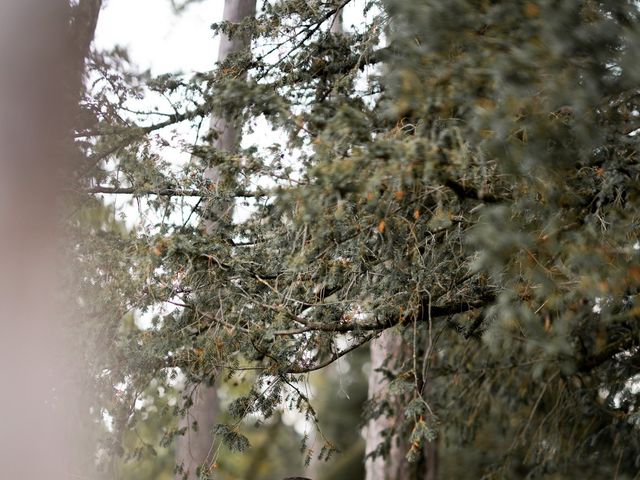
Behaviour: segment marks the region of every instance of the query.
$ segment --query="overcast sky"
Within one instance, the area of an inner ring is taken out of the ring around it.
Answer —
[[[185,73],[212,69],[215,61],[219,41],[214,37],[209,25],[221,20],[224,0],[210,0],[193,4],[180,15],[175,15],[168,0],[106,0],[100,16],[95,39],[95,46],[100,49],[120,45],[128,48],[133,63],[142,69],[150,68],[153,74],[181,71]]]
[[[95,45],[99,48],[110,48],[116,45],[128,47],[133,62],[143,69],[150,68],[153,74],[182,71],[186,73],[196,71],[204,71],[212,68],[217,57],[218,41],[213,35],[210,26],[222,18],[224,0],[205,0],[191,4],[181,15],[176,15],[172,10],[170,0],[105,0],[103,9],[101,13],[95,39]],[[347,30],[355,23],[358,29],[364,28],[362,12],[366,0],[354,0],[345,8],[344,21]],[[373,9],[367,16],[375,14]]]

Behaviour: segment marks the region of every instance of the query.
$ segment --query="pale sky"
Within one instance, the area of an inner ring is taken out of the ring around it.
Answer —
[[[217,55],[218,42],[210,28],[211,24],[220,21],[225,0],[209,0],[191,5],[180,15],[174,15],[169,0],[107,0],[101,12],[95,38],[95,46],[101,49],[120,45],[128,48],[133,63],[143,69],[150,68],[154,75],[169,72],[190,72],[210,70],[213,66]]]
[[[99,48],[110,48],[116,44],[128,47],[133,62],[143,69],[150,68],[153,74],[181,71],[185,73],[212,69],[217,57],[218,39],[213,37],[210,25],[222,19],[224,0],[205,0],[191,4],[181,15],[175,15],[172,9],[170,0],[105,0],[100,16],[94,44]],[[344,17],[345,28],[349,30],[354,23],[359,31],[366,27],[362,13],[366,0],[354,0],[345,8]],[[367,17],[375,15],[375,9],[371,9]]]

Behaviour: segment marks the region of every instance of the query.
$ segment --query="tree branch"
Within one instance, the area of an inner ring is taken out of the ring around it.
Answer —
[[[161,114],[170,117],[166,120],[146,126],[133,125],[121,127],[103,131],[93,130],[80,130],[73,135],[77,138],[82,137],[88,137],[112,135],[127,135],[132,138],[144,135],[181,122],[192,119],[198,116],[206,115],[208,112],[202,108],[186,111],[182,113],[168,114]]]
[[[445,186],[449,188],[461,199],[471,199],[483,201],[487,203],[499,203],[502,199],[492,194],[479,191],[470,185],[464,185],[461,183],[452,179],[447,179],[444,184]]]
[[[121,187],[99,186],[86,188],[84,192],[91,194],[117,194],[140,195],[153,195],[175,197],[206,197],[213,196],[215,192],[213,191],[208,195],[205,190],[197,189],[164,188],[152,189],[139,189],[131,187]],[[242,198],[253,198],[266,195],[258,192],[253,192],[242,190],[236,190],[230,196]]]
[[[376,332],[367,336],[359,342],[352,345],[339,352],[337,352],[324,361],[314,365],[309,366],[293,365],[286,367],[282,373],[297,374],[307,373],[321,369],[329,365],[350,352],[364,345],[377,336],[380,332]]]
[[[583,372],[588,372],[600,366],[610,360],[618,354],[628,350],[638,342],[638,336],[635,331],[624,336],[617,341],[606,346],[604,349],[597,353],[587,357],[578,364],[578,371]]]
[[[383,322],[367,323],[335,323],[331,324],[320,322],[305,322],[305,327],[297,329],[283,330],[274,332],[274,335],[279,336],[296,335],[311,332],[322,332],[345,333],[361,331],[381,331],[392,327],[403,322],[405,318],[399,318],[392,317]],[[416,319],[420,322],[427,321],[429,317],[434,318],[440,318],[466,312],[472,310],[486,306],[490,302],[494,300],[495,296],[491,295],[487,295],[474,302],[462,302],[445,305],[437,305],[429,307],[427,299],[423,300],[420,313]]]

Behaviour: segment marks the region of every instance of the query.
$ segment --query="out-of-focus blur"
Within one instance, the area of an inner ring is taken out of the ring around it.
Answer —
[[[79,92],[81,62],[72,41],[68,37],[68,0],[1,0],[0,5],[0,336],[0,463],[3,479],[46,479],[93,478],[88,472],[82,472],[78,459],[87,457],[80,447],[87,444],[80,428],[88,417],[82,405],[81,379],[78,375],[79,355],[72,342],[68,324],[71,317],[58,273],[64,267],[58,254],[64,214],[57,200],[72,155],[68,136]]]

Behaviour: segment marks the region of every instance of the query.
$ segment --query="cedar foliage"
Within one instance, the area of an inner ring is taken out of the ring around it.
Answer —
[[[218,230],[207,236],[196,222],[159,222],[147,231],[117,239],[101,253],[83,253],[100,268],[89,284],[122,308],[146,309],[169,300],[181,306],[145,332],[118,336],[110,353],[116,359],[103,376],[114,384],[126,380],[133,390],[144,390],[152,378],[164,378],[177,367],[186,377],[185,397],[199,384],[228,380],[241,372],[252,371],[254,387],[231,404],[229,413],[238,423],[219,426],[216,437],[238,451],[248,448],[241,421],[251,414],[268,420],[283,404],[315,419],[312,402],[297,386],[306,373],[320,369],[392,328],[412,347],[400,365],[388,365],[389,399],[368,407],[368,417],[389,413],[397,419],[395,429],[413,442],[407,458],[415,461],[424,442],[438,434],[446,450],[474,467],[473,477],[515,478],[585,474],[589,478],[631,478],[640,467],[637,400],[633,383],[638,370],[640,257],[639,242],[640,165],[637,156],[639,53],[639,10],[633,1],[372,0],[365,3],[367,23],[341,34],[329,32],[333,15],[352,2],[283,0],[263,3],[254,21],[214,25],[215,33],[250,33],[255,48],[230,57],[210,72],[152,78],[130,72],[123,52],[95,55],[91,68],[98,77],[83,107],[93,126],[77,132],[88,163],[77,175],[84,193],[131,193],[164,217],[186,196],[200,197],[193,211],[206,218],[208,200],[251,202],[251,216],[241,223],[219,218]],[[163,159],[163,144],[154,133],[180,122],[199,122],[212,112],[221,117],[239,112],[250,130],[251,119],[263,116],[285,139],[270,146],[247,146],[238,153],[217,151],[203,141],[189,148],[200,159],[176,174]],[[127,115],[121,110],[131,98],[156,92],[177,100],[171,114]],[[235,180],[212,186],[202,179],[202,169],[214,165]],[[130,416],[116,413],[118,432],[132,428]],[[329,438],[320,455],[330,457],[333,447]],[[111,408],[131,409],[125,400]],[[377,453],[384,455],[391,446],[382,444]]]

